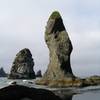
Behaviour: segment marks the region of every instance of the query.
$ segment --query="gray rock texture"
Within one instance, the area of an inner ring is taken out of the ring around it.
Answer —
[[[9,78],[16,79],[23,79],[21,78],[25,79],[28,79],[35,78],[35,73],[33,69],[34,63],[32,56],[32,55],[29,49],[26,48],[22,50],[17,54],[12,66],[11,71],[9,77]]]

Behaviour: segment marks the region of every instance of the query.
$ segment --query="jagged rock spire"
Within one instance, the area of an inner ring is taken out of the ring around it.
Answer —
[[[15,79],[17,79],[24,78],[22,79],[27,78],[25,79],[35,78],[35,73],[33,69],[34,63],[32,56],[32,55],[29,49],[25,48],[26,49],[23,49],[17,54],[12,66],[11,71],[9,77],[10,78]]]
[[[70,57],[72,50],[73,49],[72,44],[67,32],[63,23],[63,21],[59,12],[58,11],[54,11],[56,12],[53,12],[49,18],[49,20],[48,20],[45,32],[45,40],[47,45],[49,49],[49,61],[50,59],[49,63],[48,68],[42,79],[44,80],[48,79],[46,80],[52,80],[57,79],[55,80],[62,78],[72,77],[74,76],[72,71],[70,61]]]

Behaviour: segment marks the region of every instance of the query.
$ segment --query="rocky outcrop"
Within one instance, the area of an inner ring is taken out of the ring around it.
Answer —
[[[0,100],[62,100],[60,98],[50,91],[42,89],[38,89],[32,88],[27,87],[18,85],[13,85],[0,89]]]
[[[40,69],[38,72],[37,70],[36,77],[42,77],[42,74]]]
[[[7,75],[2,67],[1,69],[0,67],[0,77],[7,77]]]
[[[38,80],[37,79],[36,84],[41,85],[41,84],[44,85],[48,85],[49,87],[56,88],[62,88],[75,87],[83,87],[92,86],[96,86],[100,85],[100,76],[90,76],[92,77],[83,78],[85,79],[74,77],[76,78],[71,78],[71,77],[63,79],[59,79],[55,80],[57,79],[53,80]]]
[[[88,77],[82,80],[85,80],[83,82],[85,87],[86,86],[91,86],[100,85],[100,76],[95,75],[93,76]]]
[[[33,69],[34,63],[32,56],[32,55],[29,49],[26,48],[22,50],[17,54],[12,66],[11,71],[9,77],[9,78],[16,79],[23,79],[21,78],[26,79],[31,79],[35,78],[35,73]]]
[[[47,84],[51,84],[51,81],[62,79],[66,80],[67,78],[72,77],[70,78],[74,77],[71,67],[70,61],[70,57],[72,50],[73,49],[72,44],[67,32],[63,23],[63,21],[60,14],[58,14],[60,13],[56,11],[52,13],[47,23],[45,34],[45,40],[47,45],[49,49],[49,59],[50,59],[49,63],[48,68],[41,81],[40,80],[40,84],[43,83],[43,85],[46,81],[46,85]],[[47,82],[48,80],[48,83]]]

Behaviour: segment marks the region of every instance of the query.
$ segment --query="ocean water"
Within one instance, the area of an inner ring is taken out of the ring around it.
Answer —
[[[18,82],[17,83],[17,84],[26,86],[31,87],[39,88],[48,89],[54,92],[55,90],[56,92],[60,97],[61,95],[62,100],[100,100],[100,86],[92,86],[84,88],[62,88],[64,89],[58,88],[60,89],[56,88],[49,88],[45,86],[43,86],[35,85],[35,81],[34,83],[35,80],[12,80],[5,78],[0,78],[0,88],[2,88],[8,86],[14,81]]]

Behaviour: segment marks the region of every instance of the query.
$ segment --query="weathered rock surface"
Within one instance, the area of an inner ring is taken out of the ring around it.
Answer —
[[[49,63],[48,68],[41,81],[40,80],[40,84],[42,82],[44,83],[48,81],[51,83],[52,80],[56,80],[56,81],[60,79],[67,79],[69,77],[74,77],[71,67],[70,61],[70,57],[72,50],[73,49],[72,44],[67,32],[63,23],[63,21],[59,13],[59,12],[56,11],[52,13],[47,23],[45,34],[45,40],[47,45],[49,49],[49,59],[50,59]],[[48,84],[50,83],[45,83]]]
[[[32,56],[32,55],[29,49],[26,48],[22,50],[17,54],[12,66],[11,71],[9,77],[9,78],[16,79],[23,79],[21,78],[25,79],[28,79],[35,78],[35,73],[33,69],[34,63]]]
[[[48,67],[48,69],[46,73],[46,77],[53,79],[58,78],[58,79],[64,77],[68,76],[69,75],[73,75],[70,63],[70,55],[72,51],[73,47],[72,48],[72,44],[64,26],[63,21],[59,13],[59,12],[56,11],[52,13],[47,23],[45,34],[45,40],[47,45],[49,49],[50,55],[50,61]]]
[[[0,89],[0,100],[62,100],[60,98],[50,91],[42,89],[38,89],[32,88],[27,87],[18,85],[13,85]]]
[[[7,77],[7,75],[2,67],[1,69],[0,67],[0,77]]]

